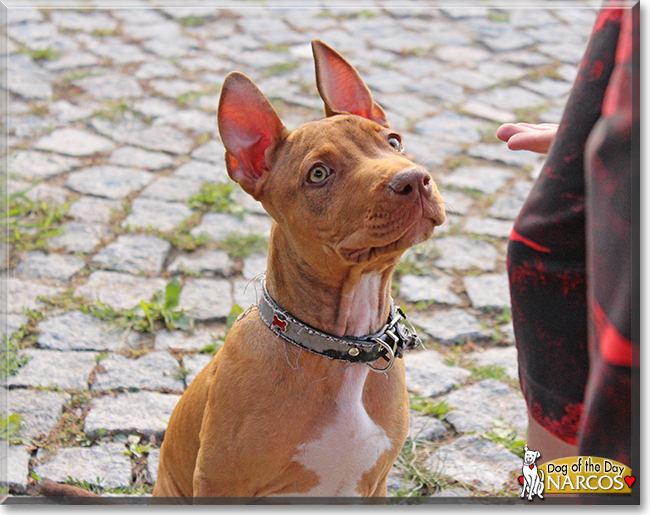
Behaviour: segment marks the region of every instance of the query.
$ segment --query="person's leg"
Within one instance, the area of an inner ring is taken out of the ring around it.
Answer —
[[[533,417],[529,415],[528,420],[527,446],[531,449],[538,450],[542,456],[536,461],[538,466],[542,464],[556,459],[578,455],[578,446],[569,444],[555,436],[538,423]]]
[[[520,382],[531,420],[528,444],[531,449],[540,444],[543,461],[576,454],[574,446],[578,444],[585,406],[584,397],[590,369],[587,329],[587,284],[589,279],[586,267],[585,194],[584,147],[591,132],[601,115],[601,107],[614,65],[620,25],[621,11],[603,9],[599,15],[575,83],[542,171],[515,224],[508,249],[508,271],[510,283],[513,322],[518,356]]]

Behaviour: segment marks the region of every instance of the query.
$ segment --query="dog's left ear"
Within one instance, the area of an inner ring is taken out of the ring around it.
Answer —
[[[350,114],[357,115],[373,121],[387,128],[390,127],[383,109],[374,102],[371,92],[361,78],[355,68],[333,49],[318,39],[312,41],[312,48],[314,56],[316,72],[316,82],[319,93],[325,104],[325,109],[327,117],[339,114]]]
[[[229,176],[248,193],[258,200],[264,175],[270,168],[273,149],[289,134],[270,103],[250,79],[239,72],[231,72],[224,81],[218,107],[218,126],[221,138],[226,150],[226,165]]]
[[[538,451],[536,451],[536,459],[540,458],[541,457],[541,453]]]

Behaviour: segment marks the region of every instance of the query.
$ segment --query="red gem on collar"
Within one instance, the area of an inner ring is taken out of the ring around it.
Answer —
[[[530,467],[528,468],[533,469],[534,468],[534,464],[532,464],[528,466]]]
[[[286,332],[288,322],[284,320],[282,320],[276,315],[275,314],[271,325],[279,328],[283,333]]]

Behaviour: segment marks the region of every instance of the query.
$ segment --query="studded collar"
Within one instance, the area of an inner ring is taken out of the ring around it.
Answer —
[[[290,343],[311,352],[333,359],[355,363],[365,363],[373,370],[379,372],[388,371],[393,365],[395,359],[403,357],[403,352],[417,347],[422,343],[409,322],[409,328],[404,323],[406,316],[400,308],[395,306],[392,297],[389,319],[382,329],[377,333],[358,337],[347,336],[341,337],[329,334],[312,327],[296,318],[280,307],[270,295],[264,283],[262,294],[258,301],[257,308],[264,323],[276,334]]]

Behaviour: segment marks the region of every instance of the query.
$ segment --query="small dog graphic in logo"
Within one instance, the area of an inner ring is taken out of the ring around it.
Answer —
[[[541,455],[539,451],[529,450],[527,446],[524,446],[524,457],[522,469],[523,476],[520,479],[522,486],[522,490],[520,496],[522,499],[528,491],[527,497],[529,501],[533,501],[533,496],[537,495],[541,499],[543,499],[544,483],[544,473],[540,469],[539,473],[535,462]]]

